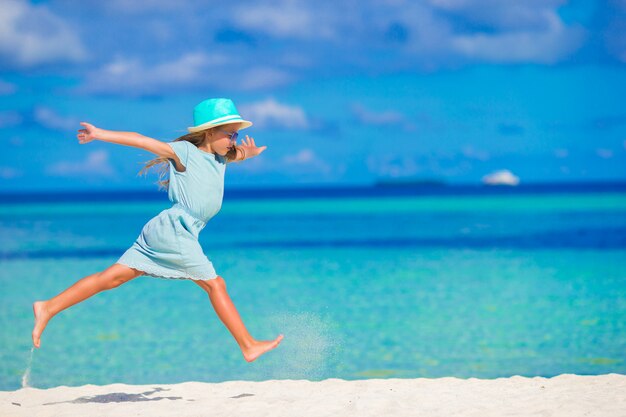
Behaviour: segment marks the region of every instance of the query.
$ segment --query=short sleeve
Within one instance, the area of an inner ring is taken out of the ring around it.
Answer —
[[[194,146],[185,140],[178,141],[168,142],[170,146],[180,161],[185,167],[186,170],[188,166],[189,154],[189,146]],[[172,164],[176,172],[181,172],[176,170],[174,162]]]

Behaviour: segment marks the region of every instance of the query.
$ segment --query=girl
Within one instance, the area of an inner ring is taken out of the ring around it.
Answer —
[[[168,144],[136,133],[103,130],[84,122],[79,123],[85,128],[78,130],[77,138],[82,145],[95,139],[144,149],[159,156],[146,164],[143,170],[161,162],[169,172],[169,181],[159,181],[159,185],[166,185],[173,205],[147,222],[131,247],[112,265],[106,269],[83,278],[58,295],[46,301],[36,301],[33,305],[35,321],[32,337],[34,346],[39,348],[41,335],[49,320],[61,311],[102,291],[117,287],[141,275],[172,279],[190,279],[206,291],[217,314],[236,340],[246,361],[251,362],[264,353],[276,347],[284,337],[281,333],[275,340],[258,341],[249,334],[227,292],[224,279],[216,273],[211,262],[204,254],[198,240],[199,233],[207,223],[221,208],[226,164],[235,161],[239,162],[258,155],[265,150],[267,146],[257,147],[252,137],[246,137],[239,146],[236,141],[239,130],[249,127],[252,123],[241,118],[232,101],[225,98],[203,100],[194,109],[194,126],[188,128],[189,133]]]

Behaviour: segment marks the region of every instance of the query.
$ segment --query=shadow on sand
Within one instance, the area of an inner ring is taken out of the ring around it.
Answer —
[[[183,397],[155,397],[149,398],[145,396],[161,391],[167,391],[163,388],[157,387],[154,390],[136,394],[118,393],[111,393],[99,395],[79,397],[79,398],[69,401],[44,403],[43,405],[50,405],[64,403],[100,403],[123,402],[155,401],[166,399],[173,400],[181,400]],[[195,400],[186,400],[190,402]]]
[[[44,403],[43,405],[51,405],[65,403],[101,403],[124,402],[157,401],[165,399],[172,400],[182,400],[182,397],[166,397],[162,396],[149,398],[147,396],[159,391],[168,391],[168,389],[156,387],[152,390],[137,394],[119,393],[113,393],[91,396],[85,396],[69,401],[65,401]],[[248,393],[243,393],[229,398],[242,398],[250,396],[254,396],[254,394]],[[188,399],[185,401],[196,401],[193,399]],[[17,406],[22,404],[13,403]]]

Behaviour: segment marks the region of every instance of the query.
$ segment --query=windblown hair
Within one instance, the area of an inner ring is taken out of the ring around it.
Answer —
[[[169,188],[169,178],[163,180],[162,178],[169,173],[169,165],[168,158],[162,157],[158,157],[146,162],[144,167],[139,171],[138,175],[146,174],[151,167],[156,166],[160,166],[158,170],[159,179],[156,183],[159,187],[159,189],[165,188],[166,192]],[[222,126],[217,126],[197,132],[189,133],[179,137],[172,142],[181,141],[188,141],[197,147],[202,145],[205,140],[205,135],[208,131],[209,136],[212,136],[215,131]],[[236,157],[236,149],[232,148],[226,155],[226,159],[230,161],[234,160]]]

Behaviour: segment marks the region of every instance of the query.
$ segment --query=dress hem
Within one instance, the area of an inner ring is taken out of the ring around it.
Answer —
[[[165,275],[152,269],[150,266],[144,265],[142,264],[118,260],[116,263],[126,266],[133,269],[139,270],[143,275],[147,275],[153,277],[167,279],[192,280],[197,280],[204,281],[216,278],[218,277],[217,273],[213,278],[198,278],[192,277],[187,274],[183,276]]]

